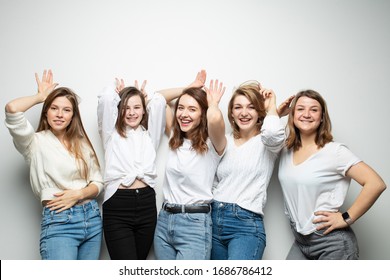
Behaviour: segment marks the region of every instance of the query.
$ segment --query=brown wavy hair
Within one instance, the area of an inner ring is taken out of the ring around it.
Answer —
[[[96,153],[89,138],[88,137],[83,125],[78,105],[78,96],[70,89],[66,87],[59,87],[51,92],[47,97],[44,102],[40,117],[39,123],[38,127],[36,131],[38,132],[48,130],[52,129],[51,128],[47,120],[47,113],[54,100],[58,97],[66,97],[70,102],[72,106],[73,112],[72,120],[66,129],[64,138],[69,145],[67,148],[71,154],[75,157],[79,166],[80,173],[84,179],[88,179],[89,169],[87,164],[86,157],[90,157],[89,153],[88,155],[83,154],[82,149],[83,145],[86,145],[90,150],[98,166],[100,166]]]
[[[144,112],[144,114],[140,123],[147,131],[148,127],[148,115],[146,107],[146,103],[145,98],[143,94],[140,90],[135,87],[126,87],[120,91],[119,94],[121,100],[118,105],[118,115],[115,127],[117,131],[122,137],[126,138],[126,125],[125,121],[126,113],[126,107],[129,99],[134,96],[139,96],[141,99],[142,104]]]
[[[174,118],[172,127],[173,129],[173,134],[169,142],[169,147],[173,150],[178,149],[183,143],[185,138],[190,139],[192,143],[192,147],[197,153],[202,154],[206,153],[208,150],[207,142],[208,137],[207,122],[207,113],[208,105],[206,92],[202,89],[198,88],[186,88],[181,94],[178,98],[175,104],[174,109]],[[195,99],[199,105],[201,109],[201,120],[198,126],[191,130],[186,133],[180,130],[180,126],[176,118],[177,110],[181,97],[187,95]]]
[[[238,126],[234,121],[232,114],[234,103],[235,98],[241,95],[246,97],[253,105],[257,113],[259,118],[256,127],[258,133],[260,132],[263,122],[263,121],[266,116],[266,111],[264,105],[264,97],[260,93],[260,84],[256,81],[249,81],[240,85],[234,92],[229,102],[228,107],[228,119],[233,130],[233,135],[235,139],[240,138],[240,130]]]
[[[288,129],[289,135],[286,140],[286,147],[289,149],[293,148],[294,151],[297,151],[302,145],[301,139],[299,131],[294,124],[294,117],[296,104],[299,98],[304,96],[315,100],[319,102],[321,106],[322,113],[321,122],[317,130],[315,142],[319,148],[323,147],[334,139],[331,132],[332,124],[329,116],[326,102],[322,96],[317,92],[313,90],[309,89],[308,90],[304,90],[297,93],[291,105],[291,110],[289,114],[288,123],[286,128]]]

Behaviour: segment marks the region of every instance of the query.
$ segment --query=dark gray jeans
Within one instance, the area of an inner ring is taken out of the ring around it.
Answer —
[[[357,240],[353,230],[349,227],[345,228],[339,229],[333,231],[326,235],[323,234],[324,230],[314,232],[308,235],[304,235],[297,233],[294,228],[292,231],[295,237],[295,241],[290,250],[286,258],[288,260],[357,260],[359,257],[359,250]]]

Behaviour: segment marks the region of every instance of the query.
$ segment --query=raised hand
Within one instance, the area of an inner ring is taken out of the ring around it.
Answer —
[[[115,78],[116,82],[116,89],[115,89],[118,94],[125,86],[124,81],[125,80],[121,79],[119,80],[118,78]]]
[[[202,69],[201,71],[197,73],[197,75],[195,79],[188,87],[191,87],[200,88],[204,87],[206,79],[206,71]]]
[[[214,83],[213,79],[212,81],[211,79],[209,88],[205,88],[207,95],[207,100],[210,107],[213,103],[214,104],[218,105],[225,91],[226,87],[224,87],[222,82],[219,83],[217,78]]]
[[[144,80],[141,86],[141,88],[139,88],[138,82],[139,81],[135,80],[135,84],[134,82],[136,88],[141,91],[144,96],[144,97],[146,101],[148,100],[148,96],[146,91],[145,89],[147,82],[147,80]]]
[[[53,83],[53,74],[51,70],[50,69],[48,70],[44,70],[42,77],[42,80],[40,80],[38,75],[36,72],[35,74],[38,90],[37,94],[40,98],[43,103],[49,94],[58,86],[58,83]]]
[[[293,95],[289,97],[282,103],[281,103],[277,109],[277,114],[278,112],[279,117],[281,117],[285,116],[289,114],[291,110],[290,105],[295,96],[296,95]]]
[[[264,98],[264,106],[267,112],[271,111],[272,110],[276,110],[276,97],[274,92],[272,91],[274,90],[263,88],[261,87],[259,92]]]

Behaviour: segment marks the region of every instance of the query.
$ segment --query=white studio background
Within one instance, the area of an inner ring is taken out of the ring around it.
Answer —
[[[249,79],[257,79],[266,87],[274,89],[278,105],[286,98],[302,89],[312,88],[320,92],[328,102],[335,140],[346,143],[352,151],[370,165],[389,183],[390,134],[388,121],[390,98],[390,1],[370,0],[302,0],[294,1],[218,0],[164,1],[142,0],[133,1],[117,0],[58,1],[48,0],[25,1],[19,0],[0,0],[0,51],[1,109],[10,99],[36,93],[35,71],[41,76],[44,69],[53,69],[55,81],[74,90],[82,98],[81,109],[84,124],[102,163],[104,159],[97,127],[96,109],[98,92],[116,77],[123,77],[128,86],[135,80],[148,80],[147,90],[152,91],[163,88],[185,86],[191,82],[199,69],[207,69],[208,79],[217,78],[226,84],[227,89],[221,105],[226,117],[227,104],[234,87]],[[41,206],[31,191],[27,167],[21,155],[16,151],[5,125],[1,125],[0,196],[0,259],[17,259],[21,260],[40,259],[39,242]],[[390,244],[388,240],[390,204],[390,193],[387,189],[368,213],[353,226],[359,241],[362,259],[390,259]],[[293,239],[283,209],[283,198],[275,170],[268,192],[268,200],[265,212],[267,243],[264,260],[281,260],[285,258]],[[161,187],[168,139],[164,139],[158,154],[158,209],[161,204]],[[27,112],[28,119],[36,128],[41,106],[36,106]],[[353,181],[346,204],[348,208],[362,187]],[[103,241],[102,259],[109,258]]]

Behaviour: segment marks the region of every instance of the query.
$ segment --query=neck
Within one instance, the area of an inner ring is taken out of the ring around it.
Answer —
[[[317,134],[303,135],[301,133],[301,139],[302,147],[305,147],[310,146],[317,145],[315,141],[316,135]]]
[[[65,137],[65,131],[60,131],[62,132],[52,130],[51,131],[58,139],[64,146],[68,148],[67,141]]]
[[[251,129],[253,130],[240,130],[239,132],[240,138],[238,138],[246,141],[259,134],[259,132],[255,129]]]

